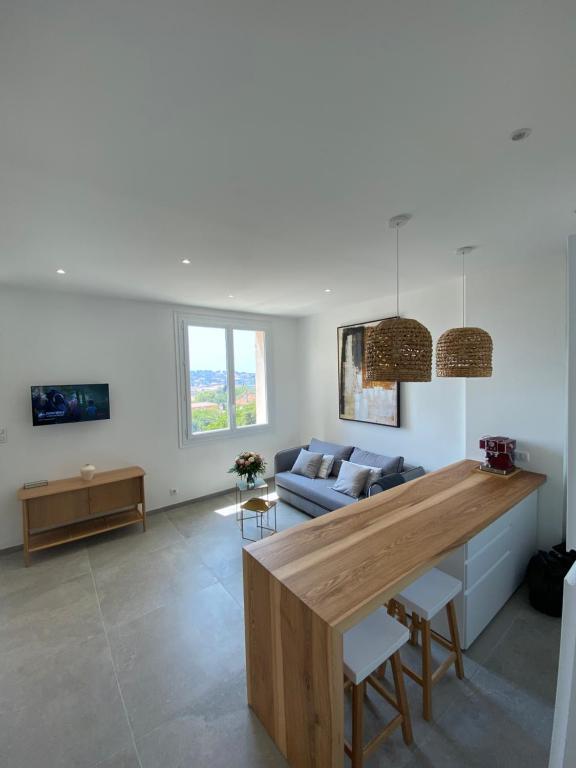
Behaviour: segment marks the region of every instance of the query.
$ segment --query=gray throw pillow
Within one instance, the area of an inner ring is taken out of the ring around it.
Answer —
[[[343,460],[341,466],[337,479],[332,489],[340,492],[352,497],[357,498],[362,494],[368,477],[370,472],[370,467],[366,467]]]
[[[323,454],[311,452],[305,449],[301,449],[299,454],[290,472],[312,479],[315,478],[322,462]]]
[[[324,454],[322,460],[320,467],[318,471],[318,478],[326,479],[330,476],[334,462],[334,455]]]
[[[356,464],[353,462],[349,462],[354,464],[355,466],[359,466],[365,469],[369,469],[368,474],[362,493],[367,496],[369,492],[370,486],[382,477],[383,473],[382,468]]]

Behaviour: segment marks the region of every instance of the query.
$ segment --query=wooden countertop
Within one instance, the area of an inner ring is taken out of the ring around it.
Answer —
[[[79,476],[52,481],[45,485],[27,489],[23,488],[19,489],[18,494],[18,499],[23,501],[36,498],[62,493],[70,492],[120,481],[144,476],[145,472],[140,466],[132,466],[124,468],[97,473],[92,480],[88,481]]]
[[[507,479],[478,472],[478,461],[464,460],[370,498],[332,512],[247,547],[249,554],[332,628],[344,631],[395,594],[443,558],[449,552],[467,541],[542,485],[546,479],[545,475],[524,471]]]

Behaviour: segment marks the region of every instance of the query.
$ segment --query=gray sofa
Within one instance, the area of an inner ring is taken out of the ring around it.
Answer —
[[[370,487],[370,496],[425,474],[424,468],[405,464],[403,457],[390,457],[363,450],[354,446],[348,446],[325,442],[313,438],[310,444],[277,452],[274,460],[276,491],[280,499],[314,517],[356,502],[358,499],[332,489],[339,471],[342,460],[348,460],[355,463],[378,467],[382,467],[383,473],[381,478]],[[334,455],[335,460],[331,475],[326,479],[317,478],[311,479],[290,471],[302,447],[313,452]]]

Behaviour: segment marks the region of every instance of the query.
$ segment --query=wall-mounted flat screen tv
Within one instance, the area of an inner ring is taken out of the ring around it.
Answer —
[[[34,426],[103,420],[110,419],[109,384],[89,384],[87,385],[39,385],[31,387],[31,397]]]

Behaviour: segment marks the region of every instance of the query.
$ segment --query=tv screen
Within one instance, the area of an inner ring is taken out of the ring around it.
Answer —
[[[32,386],[31,391],[33,422],[34,426],[102,420],[110,418],[109,389],[108,384],[92,384],[88,385],[58,385],[50,386],[46,385]]]

